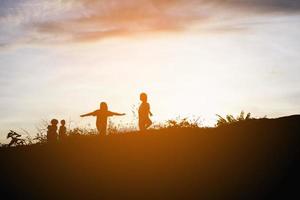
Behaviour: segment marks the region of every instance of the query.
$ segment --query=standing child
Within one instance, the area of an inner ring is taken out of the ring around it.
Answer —
[[[54,119],[51,120],[51,125],[48,125],[47,130],[48,128],[47,135],[47,140],[49,143],[53,143],[53,142],[57,141],[57,128],[58,120]]]
[[[66,133],[65,120],[61,120],[60,124],[62,125],[59,127],[59,140],[64,140],[66,137]]]
[[[97,117],[96,122],[96,126],[99,133],[102,134],[106,135],[107,123],[108,117],[115,116],[122,116],[126,114],[122,113],[123,114],[118,113],[109,111],[108,108],[107,104],[105,102],[101,102],[100,107],[100,109],[96,110],[93,112],[82,115],[80,117],[92,116],[96,116]]]
[[[152,114],[150,110],[150,105],[147,101],[147,94],[145,93],[141,93],[140,95],[140,99],[142,102],[140,106],[138,111],[139,117],[139,129],[142,131],[146,130],[146,129],[152,125],[152,122],[149,116],[152,116]]]

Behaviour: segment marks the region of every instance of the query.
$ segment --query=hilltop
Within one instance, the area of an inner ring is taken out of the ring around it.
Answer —
[[[145,133],[133,132],[102,137],[97,135],[85,136],[81,135],[70,137],[65,141],[53,145],[41,144],[0,149],[1,167],[1,194],[13,198],[64,199],[194,199],[287,199],[300,197],[298,192],[300,175],[300,114],[276,119],[253,119],[213,128],[168,128],[157,130],[150,130]]]

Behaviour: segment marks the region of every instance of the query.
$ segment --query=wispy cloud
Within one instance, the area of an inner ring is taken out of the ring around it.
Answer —
[[[47,0],[43,1],[37,0],[17,0],[13,1],[7,0],[2,0],[0,3],[0,47],[21,43],[83,42],[96,40],[118,36],[127,36],[135,34],[147,32],[174,31],[183,31],[187,29],[192,25],[198,23],[200,24],[211,23],[215,21],[235,19],[238,16],[245,16],[286,13],[294,14],[300,12],[300,1],[290,0],[181,0],[74,0]],[[216,28],[217,33],[220,29],[229,30],[239,30],[241,27],[223,27]]]

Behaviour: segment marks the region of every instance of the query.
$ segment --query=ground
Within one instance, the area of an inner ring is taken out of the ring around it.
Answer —
[[[172,128],[157,130],[153,130],[143,133],[133,132],[102,137],[98,136],[73,136],[64,141],[53,145],[43,144],[11,148],[0,148],[1,164],[0,168],[1,178],[1,195],[10,197],[14,199],[34,198],[41,199],[197,199],[289,199],[300,199],[298,191],[300,174],[300,115],[274,119],[253,119],[216,128]]]

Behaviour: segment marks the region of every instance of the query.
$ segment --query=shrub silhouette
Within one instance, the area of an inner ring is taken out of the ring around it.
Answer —
[[[187,118],[179,118],[166,121],[166,122],[163,126],[163,127],[168,128],[198,128],[200,127],[198,122],[199,118],[195,120],[190,120],[186,117]]]
[[[39,134],[38,132],[34,138],[32,139],[37,142],[35,143],[41,143],[39,144],[47,143],[47,135],[45,133],[41,132]]]
[[[19,134],[14,131],[10,130],[10,131],[7,135],[7,139],[11,138],[11,140],[9,144],[8,143],[9,148],[11,146],[16,146],[25,145],[26,143],[25,139],[18,138],[22,136],[22,135]]]
[[[222,116],[217,114],[218,119],[217,122],[216,127],[217,125],[217,127],[226,125],[234,123],[248,120],[253,119],[252,117],[251,119],[251,113],[248,113],[245,115],[244,111],[240,111],[242,112],[236,117],[235,117],[232,115],[225,115],[227,116],[223,117]]]

